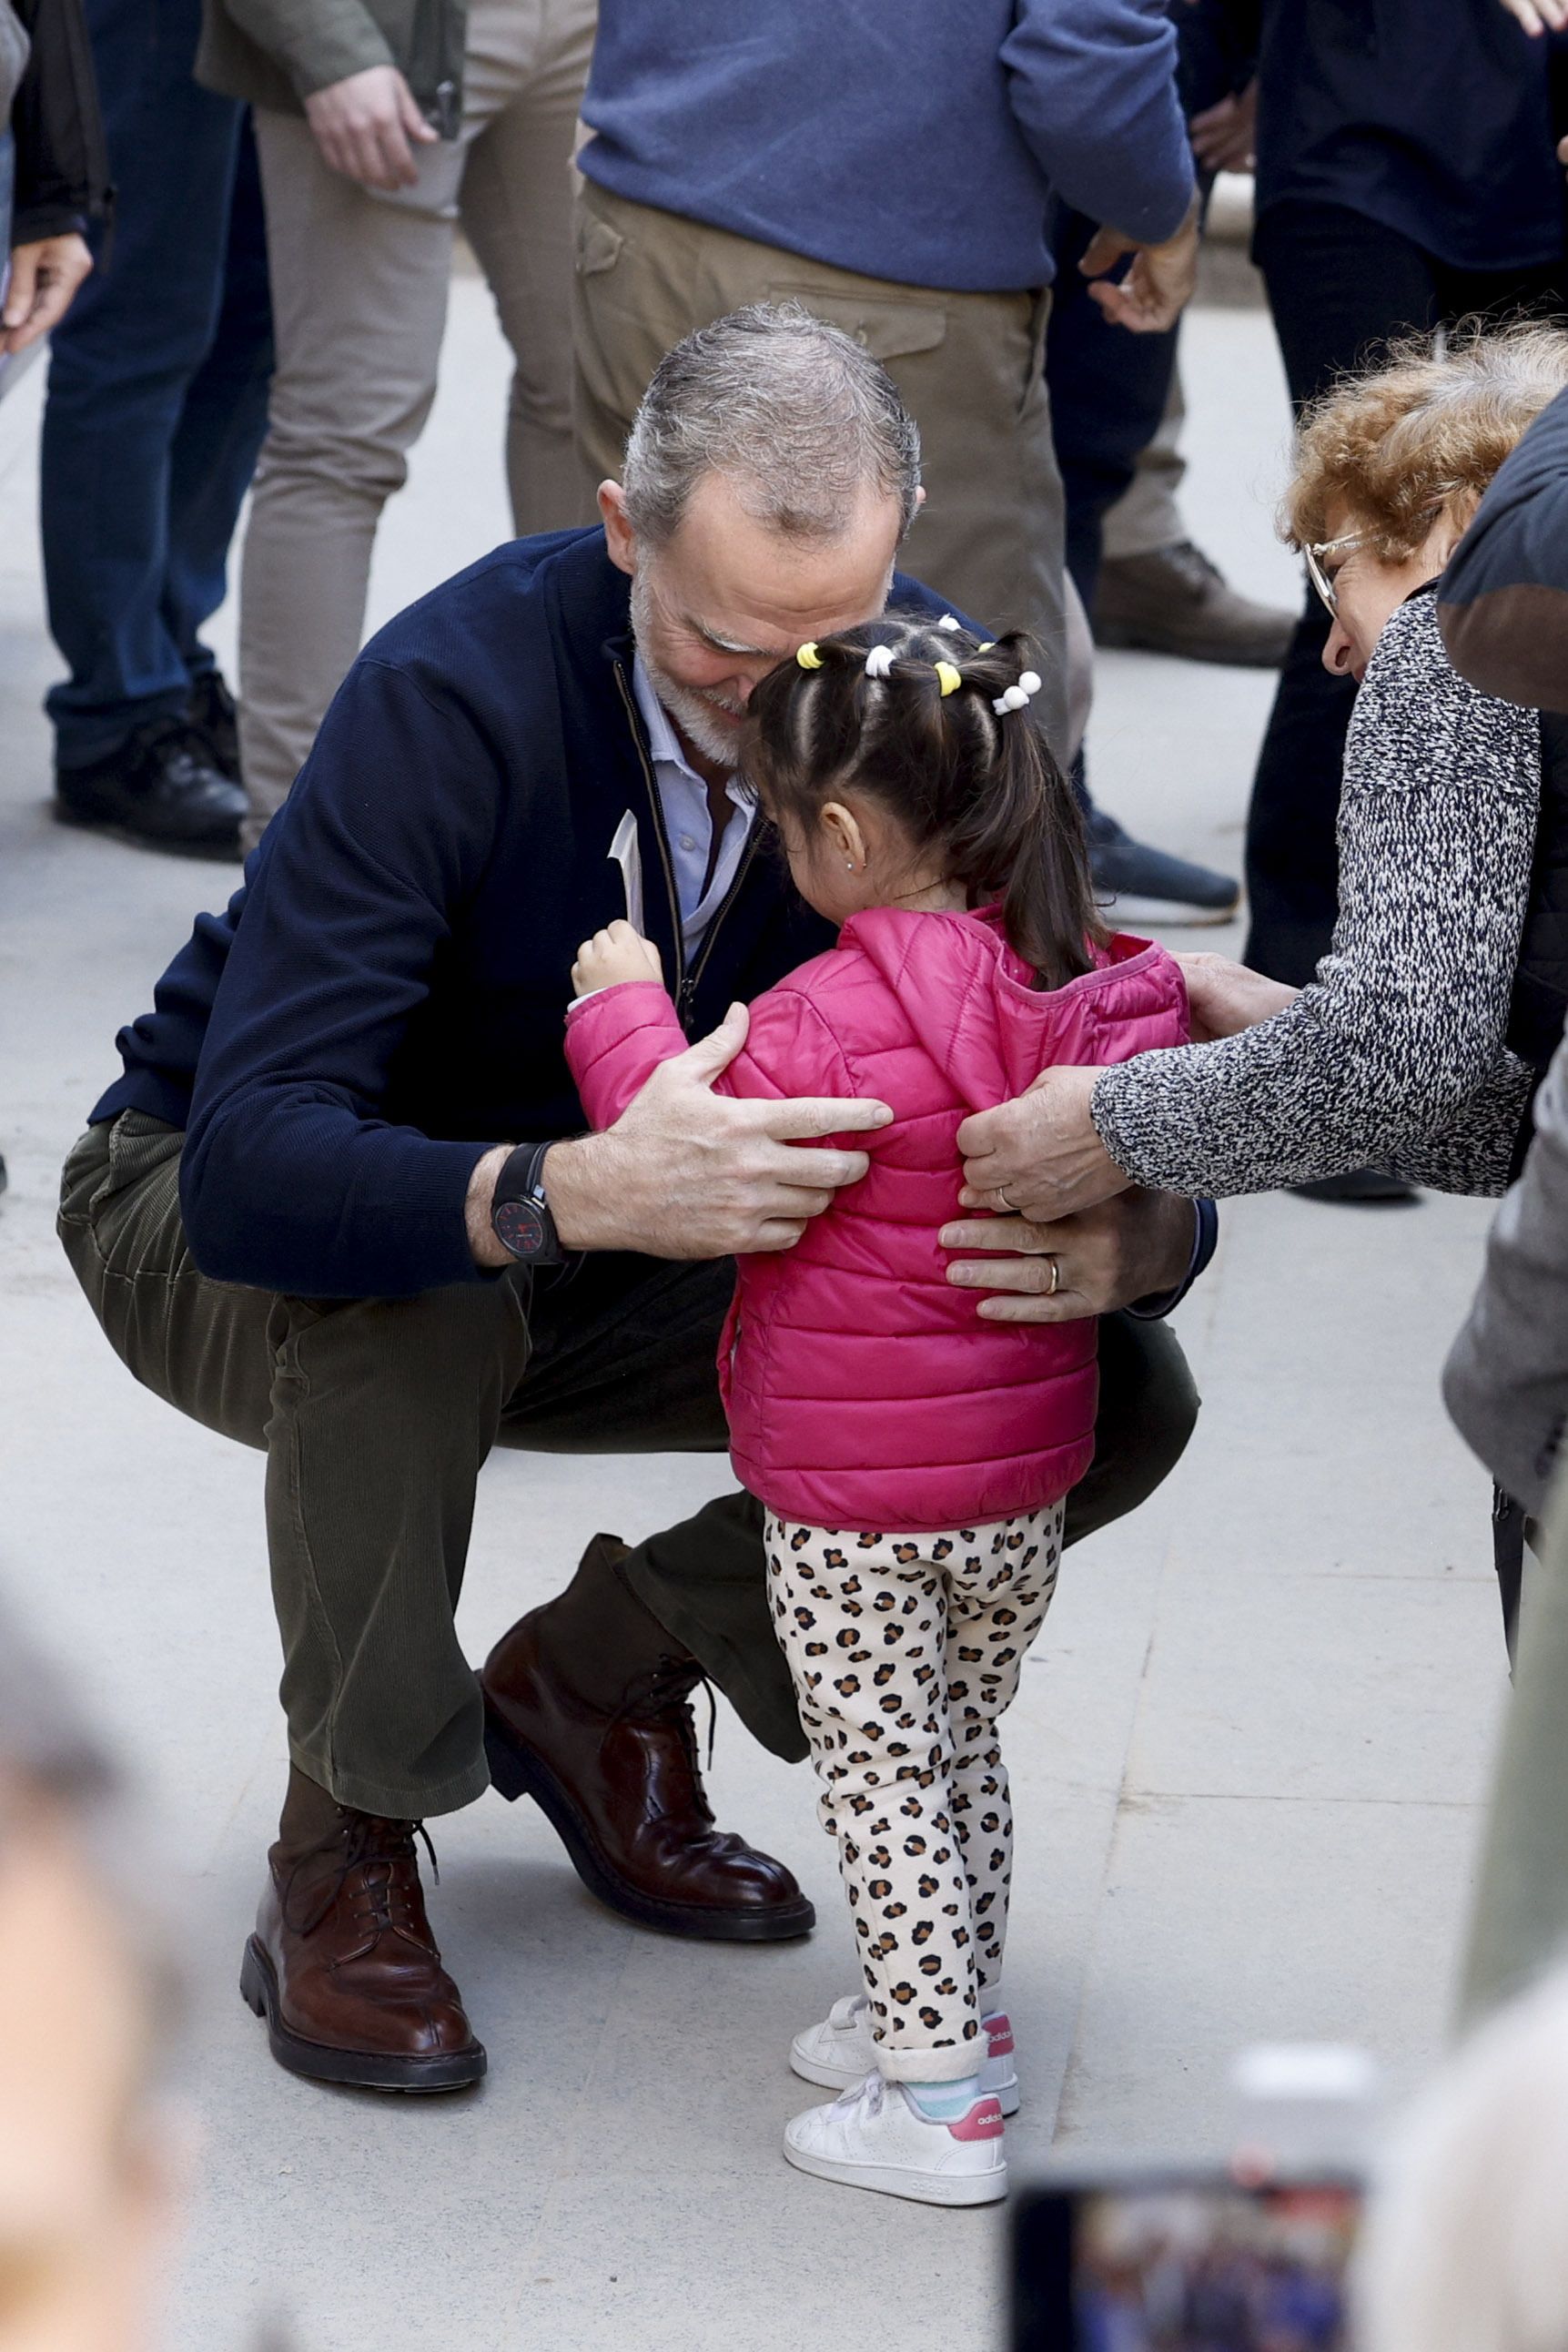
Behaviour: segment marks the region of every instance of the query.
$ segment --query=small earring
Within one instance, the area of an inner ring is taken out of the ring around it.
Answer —
[[[856,870],[853,859],[846,859],[846,870],[852,874]]]

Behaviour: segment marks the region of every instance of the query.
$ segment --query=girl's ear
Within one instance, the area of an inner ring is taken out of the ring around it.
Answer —
[[[863,871],[868,862],[867,845],[859,823],[852,812],[839,801],[824,803],[820,813],[819,822],[826,836],[826,846],[832,857],[842,861],[848,871]]]

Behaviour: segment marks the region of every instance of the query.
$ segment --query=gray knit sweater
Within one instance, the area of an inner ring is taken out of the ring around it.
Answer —
[[[1295,1003],[1262,1024],[1212,1044],[1145,1054],[1099,1076],[1092,1098],[1092,1120],[1110,1156],[1138,1184],[1183,1194],[1223,1196],[1260,1192],[1364,1166],[1384,1167],[1445,1192],[1501,1193],[1531,1074],[1502,1044],[1529,885],[1542,783],[1538,717],[1476,692],[1449,666],[1437,631],[1434,595],[1425,592],[1400,607],[1385,628],[1355,703],[1347,740],[1340,819],[1340,913],[1331,951]]]

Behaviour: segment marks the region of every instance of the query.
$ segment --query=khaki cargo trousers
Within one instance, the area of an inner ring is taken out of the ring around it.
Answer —
[[[1047,653],[1040,712],[1052,748],[1066,763],[1067,719],[1063,499],[1042,364],[1050,291],[966,293],[907,287],[841,269],[620,197],[585,180],[578,188],[574,267],[575,419],[580,450],[595,481],[618,477],[632,415],[661,357],[686,333],[752,301],[794,299],[856,337],[887,369],[920,429],[926,499],[900,555],[901,565],[994,632],[1026,627]]]
[[[474,0],[469,12],[459,138],[415,149],[417,184],[392,194],[368,190],[329,169],[300,116],[258,108],[255,121],[266,208],[277,353],[267,437],[258,461],[241,573],[239,639],[241,760],[251,804],[247,849],[287,794],[331,698],[361,646],[374,540],[383,503],[400,488],[434,397],[459,225],[486,275],[514,364],[505,442],[511,513],[496,511],[494,540],[591,522],[594,506],[572,444],[570,323],[572,139],[593,40],[596,0]]]
[[[209,1280],[191,1260],[177,1200],[181,1132],[135,1111],[85,1133],[64,1168],[58,1228],[70,1264],[111,1346],[138,1380],[181,1412],[267,1454],[266,1508],[272,1585],[284,1648],[283,1696],[294,1761],[345,1804],[396,1818],[433,1816],[467,1804],[487,1787],[479,1696],[454,1629],[479,1472],[492,1444],[564,1453],[715,1452],[727,1444],[714,1360],[734,1280],[729,1261],[682,1265],[617,1255],[589,1258],[569,1283],[511,1275],[396,1300],[311,1301]],[[733,1489],[635,1548],[626,1568],[632,1586],[665,1628],[691,1650],[758,1738],[791,1761],[808,1752],[768,1606],[761,1509]],[[1136,1506],[1172,1467],[1192,1431],[1197,1402],[1178,1343],[1165,1328],[1114,1316],[1103,1320],[1099,1458],[1068,1504],[1069,1543]],[[520,1559],[534,1531],[518,1528]]]

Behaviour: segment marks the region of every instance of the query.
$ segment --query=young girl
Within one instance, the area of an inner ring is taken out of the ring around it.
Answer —
[[[890,1104],[894,1124],[859,1139],[873,1164],[785,1252],[744,1257],[718,1364],[737,1476],[764,1507],[769,1596],[821,1783],[821,1816],[836,1841],[867,1989],[795,2041],[790,2063],[809,2080],[851,2087],[788,2126],[784,2154],[798,2168],[828,2179],[942,2204],[988,2203],[1006,2193],[1002,2101],[1018,2104],[999,1986],[1010,1875],[1011,1815],[995,1728],[1055,1587],[1065,1495],[1090,1465],[1096,1402],[1095,1325],[988,1322],[946,1277],[937,1231],[958,1211],[962,1119],[1019,1094],[1052,1064],[1102,1064],[1186,1040],[1185,994],[1176,964],[1157,946],[1103,934],[1093,906],[1076,806],[1028,711],[1040,681],[1018,636],[981,646],[957,628],[883,620],[801,648],[753,694],[743,764],[807,901],[842,928],[837,945],[753,1003],[747,1047],[717,1083],[734,1095],[868,1097]],[[612,1122],[659,1062],[686,1045],[650,945],[621,922],[580,949],[567,1053],[594,1126]]]

